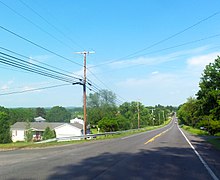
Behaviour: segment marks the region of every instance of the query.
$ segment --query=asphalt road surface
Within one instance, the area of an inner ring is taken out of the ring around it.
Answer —
[[[196,154],[179,129],[174,119],[168,126],[160,129],[117,139],[98,141],[92,141],[87,143],[42,149],[22,150],[17,150],[0,152],[0,179],[49,179],[47,180],[61,179],[121,179],[119,180],[130,179],[142,180],[149,179],[167,179],[188,180],[192,179],[205,180],[218,179],[220,176],[220,155],[219,151],[213,151],[201,140],[187,134],[187,136],[191,141],[196,150],[200,154]]]

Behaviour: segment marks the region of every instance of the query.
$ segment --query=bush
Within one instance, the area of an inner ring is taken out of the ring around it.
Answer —
[[[54,130],[52,130],[48,127],[47,127],[44,132],[43,135],[43,140],[51,139],[56,137]]]
[[[101,130],[101,131],[105,132],[109,132],[116,131],[119,129],[118,126],[118,124],[116,120],[114,119],[103,118],[103,119],[99,121],[98,126]]]
[[[10,143],[11,141],[10,127],[9,122],[9,116],[4,112],[0,112],[0,143]]]

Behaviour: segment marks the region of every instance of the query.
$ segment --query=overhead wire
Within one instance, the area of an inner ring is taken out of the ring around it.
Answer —
[[[81,79],[65,74],[49,69],[35,64],[29,62],[24,60],[7,54],[2,52],[0,52],[0,63],[15,67],[21,69],[34,73],[49,77],[55,79],[71,83],[75,83],[77,79],[81,81]]]
[[[5,93],[0,93],[0,96],[11,95],[15,94],[19,94],[29,92],[42,90],[54,88],[66,86],[71,84],[58,84],[60,85],[56,85],[44,87],[36,88],[25,90],[20,91],[16,91]]]
[[[108,89],[112,91],[113,92],[106,84],[102,81],[89,69],[88,70],[101,84],[102,84]],[[117,96],[121,98],[121,99],[126,101],[124,98],[119,95],[115,93]]]
[[[178,32],[173,34],[173,35],[167,37],[152,44],[146,47],[132,53],[128,55],[118,58],[117,58],[113,60],[111,60],[105,63],[101,63],[91,67],[103,66],[104,65],[113,63],[123,59],[129,58],[139,53],[147,50],[152,48],[173,38],[191,29],[208,20],[219,14],[220,14],[220,11],[218,11],[212,14],[207,17],[206,17],[199,21]]]
[[[45,18],[41,15],[35,10],[24,2],[25,1],[19,0],[24,6],[30,10],[39,17],[50,26],[58,32],[64,37],[68,40],[72,42],[74,44],[78,46],[79,48],[84,49],[80,44],[76,42],[70,37],[69,37],[64,33],[57,27],[51,23]]]
[[[83,79],[83,77],[79,75],[73,73],[62,69],[48,64],[43,62],[41,62],[33,58],[28,57],[19,53],[17,53],[13,51],[6,48],[0,46],[0,50],[1,49],[8,52],[19,56],[27,59],[31,59],[30,60],[46,66],[57,70],[61,71],[65,73],[72,74],[75,76],[78,76],[79,79]]]
[[[75,62],[70,59],[63,56],[59,54],[44,47],[24,37],[4,27],[0,25],[0,28],[5,31],[25,41],[33,45],[46,51],[57,56],[58,57],[59,57],[67,61],[77,65],[83,67],[83,65],[79,63]]]
[[[0,3],[1,3],[9,9],[14,13],[19,16],[26,20],[28,22],[33,25],[38,29],[45,33],[46,34],[60,43],[65,46],[72,50],[72,47],[65,43],[61,40],[56,37],[47,31],[45,30],[40,26],[35,23],[31,20],[15,10],[3,2],[1,0]]]
[[[161,49],[149,52],[141,55],[142,56],[146,55],[153,54],[161,52],[172,49],[188,45],[199,42],[210,39],[218,37],[220,37],[220,34],[217,34],[207,37],[191,41],[176,45]],[[107,73],[111,73],[117,71],[121,71],[122,69],[135,68],[140,66],[147,65],[147,61],[146,63],[139,63],[135,65],[126,66],[126,67],[117,68],[116,70],[107,71],[103,72],[106,74]],[[89,66],[91,67],[87,67],[90,68],[94,68],[97,66]],[[172,68],[173,70],[173,68],[169,66],[170,67],[165,67],[168,68]],[[131,57],[134,58],[138,56],[136,56]],[[101,73],[100,73],[98,74],[103,74]],[[180,57],[179,55],[178,57]]]

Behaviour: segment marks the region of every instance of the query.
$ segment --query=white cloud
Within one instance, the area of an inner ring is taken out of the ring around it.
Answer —
[[[1,86],[1,90],[8,90],[10,88],[10,84],[11,85],[15,82],[13,80],[9,80],[7,83]]]
[[[142,56],[135,58],[129,59],[125,59],[120,61],[114,62],[109,65],[110,67],[115,69],[120,68],[124,68],[132,66],[145,65],[156,65],[167,62],[178,60],[180,59],[180,57],[188,56],[192,56],[193,55],[198,54],[207,50],[208,46],[203,46],[205,47],[201,47],[193,49],[181,51],[177,51],[173,53],[170,53],[165,55],[146,57],[148,56]]]
[[[160,73],[158,72],[160,71],[155,71],[150,74],[154,75]]]
[[[216,56],[220,55],[220,52],[214,52],[212,53],[211,53],[203,55],[196,56],[188,59],[187,62],[189,68],[197,68],[204,69],[204,67],[210,63],[214,62],[214,60],[218,57]]]

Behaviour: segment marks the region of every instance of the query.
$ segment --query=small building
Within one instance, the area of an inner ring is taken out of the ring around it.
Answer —
[[[44,118],[40,116],[35,118],[34,117],[35,122],[46,122],[46,118],[45,120]]]
[[[73,118],[75,119],[71,119],[70,122],[71,123],[78,123],[84,125],[84,120],[77,118]]]
[[[67,123],[47,122],[42,122],[37,121],[39,122],[29,122],[31,123],[23,122],[17,122],[13,125],[11,127],[12,136],[12,140],[13,142],[20,141],[25,141],[25,136],[27,131],[30,130],[33,132],[33,140],[37,141],[42,140],[43,134],[46,128],[49,127],[50,129],[55,131],[56,137],[57,138],[64,138],[69,139],[67,138],[74,139],[81,139],[80,137],[72,138],[70,137],[81,136],[82,136],[83,130],[83,125],[78,123]]]

